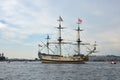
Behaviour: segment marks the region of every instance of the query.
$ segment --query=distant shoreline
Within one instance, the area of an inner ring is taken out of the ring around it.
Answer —
[[[120,60],[120,56],[110,55],[108,55],[104,56],[106,55],[100,56],[92,55],[94,56],[89,56],[89,58],[88,62],[108,62],[115,61],[119,62]],[[41,60],[37,58],[33,59],[24,59],[14,58],[8,59],[10,58],[4,58],[6,59],[2,61],[39,61]],[[0,62],[1,62],[1,61],[0,60]]]

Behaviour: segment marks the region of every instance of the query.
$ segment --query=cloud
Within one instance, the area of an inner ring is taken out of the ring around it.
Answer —
[[[6,13],[3,15],[1,15],[1,19],[2,18],[0,22],[1,22],[0,28],[2,28],[0,33],[3,39],[5,39],[5,40],[13,42],[14,40],[14,43],[23,42],[28,39],[29,35],[38,34],[46,34],[52,32],[52,29],[49,28],[54,27],[53,23],[55,22],[51,21],[51,19],[53,19],[51,15],[48,11],[49,11],[49,6],[44,0],[43,2],[38,4],[38,2],[34,2],[33,0],[33,3],[32,3],[28,1],[27,0],[25,5],[24,2],[24,1],[17,0],[13,0],[11,1],[7,0],[2,2],[4,3],[1,6],[2,12]]]
[[[114,29],[111,29],[111,28],[104,31],[100,33],[97,33],[95,38],[98,42],[98,48],[100,49],[97,49],[101,52],[97,54],[104,54],[102,55],[107,54],[113,54],[113,53],[117,55],[119,55],[120,48],[119,50],[120,44],[119,46],[120,40],[120,35],[119,37],[120,31],[119,32],[120,28],[118,27]]]
[[[38,40],[43,40],[47,34],[50,34],[54,39],[58,33],[56,28],[58,25],[57,21],[56,21],[59,15],[63,16],[64,22],[63,21],[63,26],[67,27],[63,32],[62,37],[66,40],[75,40],[77,39],[72,37],[76,37],[76,32],[72,29],[75,29],[76,23],[76,19],[79,17],[83,19],[83,24],[82,22],[81,28],[85,29],[86,30],[81,33],[82,40],[84,41],[82,34],[83,33],[83,35],[85,31],[86,39],[87,38],[89,39],[86,41],[97,41],[100,46],[101,50],[101,51],[105,51],[101,49],[104,47],[107,51],[119,51],[119,41],[119,25],[120,21],[119,14],[120,12],[118,8],[119,8],[117,1],[109,1],[109,5],[107,1],[94,1],[94,3],[90,1],[74,1],[70,0],[68,5],[68,1],[59,1],[39,0],[34,1],[32,0],[0,0],[1,4],[0,5],[0,41],[1,43],[10,44],[16,44],[26,46],[34,46],[40,41]]]
[[[6,28],[6,26],[4,24],[0,23],[0,29]]]

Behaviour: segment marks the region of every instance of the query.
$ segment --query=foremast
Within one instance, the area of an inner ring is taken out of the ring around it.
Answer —
[[[78,55],[82,54],[80,52],[80,47],[82,40],[81,42],[80,35],[80,31],[84,31],[81,29],[80,30],[80,25],[82,22],[82,20],[78,18],[78,23],[77,21],[78,27],[76,30],[77,32],[77,45],[78,49],[77,47],[78,51]]]
[[[81,52],[80,48],[80,45],[91,45],[88,43],[80,43],[82,42],[80,38],[80,32],[83,31],[80,27],[80,25],[82,22],[82,21],[79,17],[78,19],[78,23],[77,21],[78,27],[76,30],[77,32],[77,37],[78,37],[77,41],[78,51],[78,55],[82,55],[81,54],[80,50]],[[94,46],[93,50],[89,49],[91,51],[84,57],[87,57],[91,54],[95,52],[96,48],[96,40],[94,44],[93,46]]]

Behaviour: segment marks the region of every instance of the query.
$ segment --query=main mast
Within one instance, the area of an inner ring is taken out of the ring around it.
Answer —
[[[60,15],[58,20],[59,24],[59,27],[57,27],[59,31],[58,43],[59,45],[59,53],[61,57],[62,53],[62,47],[61,43],[63,39],[61,37],[61,29],[62,31],[63,27],[61,27],[61,22],[63,22],[63,20]]]

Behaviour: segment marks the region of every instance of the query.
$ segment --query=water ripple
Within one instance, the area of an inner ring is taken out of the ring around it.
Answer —
[[[86,64],[42,64],[39,62],[26,62],[28,63],[22,62],[14,62],[8,63],[4,62],[0,62],[0,80],[119,80],[120,78],[120,63],[113,65],[115,64],[111,64],[108,62],[90,62]]]

